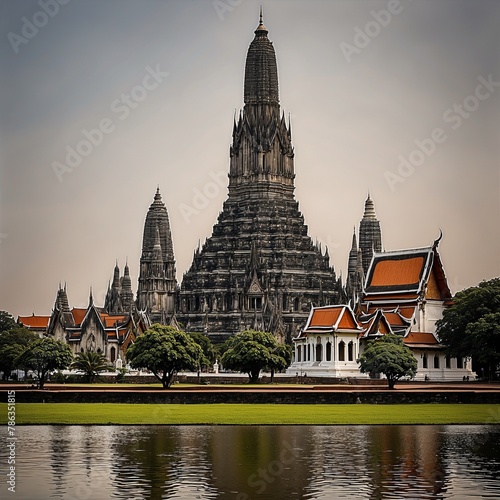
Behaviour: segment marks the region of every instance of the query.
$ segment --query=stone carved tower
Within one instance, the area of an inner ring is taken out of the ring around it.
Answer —
[[[349,253],[346,286],[346,294],[349,305],[354,309],[358,299],[359,294],[362,290],[364,279],[364,274],[362,262],[362,252],[358,249],[355,229],[354,229],[351,249]]]
[[[381,252],[382,248],[382,241],[380,223],[376,217],[374,204],[369,194],[365,202],[364,213],[359,225],[359,247],[357,246],[356,231],[354,230],[351,249],[349,253],[346,287],[346,294],[350,305],[354,308],[358,302],[360,295],[363,290],[364,283],[372,258],[374,252]]]
[[[282,341],[290,341],[304,323],[312,306],[337,303],[340,285],[329,262],[328,252],[322,253],[321,249],[312,242],[294,194],[294,152],[291,140],[291,131],[280,111],[276,55],[261,17],[260,22],[247,53],[244,83],[244,107],[233,127],[229,174],[228,196],[210,237],[203,246],[195,251],[191,267],[184,275],[180,292],[177,316],[187,331],[206,332],[215,342],[249,328],[271,331]]]
[[[153,201],[146,216],[144,227],[142,253],[140,261],[139,277],[137,295],[137,305],[138,309],[147,311],[153,322],[169,323],[175,313],[175,296],[177,289],[175,262],[168,213],[158,188]]]
[[[125,265],[124,272],[124,276],[121,278],[117,261],[114,270],[112,283],[108,286],[108,290],[105,299],[104,308],[108,314],[128,313],[135,307],[128,264]]]
[[[368,194],[365,204],[364,214],[360,222],[359,231],[359,249],[361,250],[364,275],[366,276],[372,259],[373,252],[382,252],[382,241],[380,223],[376,216],[374,204],[369,195]]]

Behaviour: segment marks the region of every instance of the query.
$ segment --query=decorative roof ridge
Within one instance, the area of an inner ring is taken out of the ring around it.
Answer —
[[[422,247],[406,249],[393,250],[387,251],[387,250],[380,252],[373,252],[373,258],[388,255],[410,255],[414,253],[429,253],[435,250],[433,246],[425,246],[427,247]]]
[[[313,310],[324,309],[333,309],[338,308],[349,307],[345,304],[330,304],[332,305],[320,306],[315,306],[314,305]]]

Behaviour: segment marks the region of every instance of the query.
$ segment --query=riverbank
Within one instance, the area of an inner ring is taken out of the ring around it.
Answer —
[[[0,384],[0,402],[7,402],[7,393],[14,390],[16,403],[54,403],[149,404],[271,404],[309,405],[314,404],[430,404],[500,404],[500,384],[465,384],[398,384],[394,390],[389,390],[386,385],[308,385],[272,384],[216,385],[204,386],[188,384],[177,384],[168,389],[144,384],[131,386],[97,384],[89,385],[68,385],[47,384],[43,390],[21,384]]]
[[[407,404],[402,405],[336,404],[295,405],[291,404],[167,404],[104,404],[50,403],[43,404],[29,403],[17,403],[15,411],[16,425],[34,424],[95,425],[117,424],[122,425],[153,425],[158,424],[179,425],[337,425],[358,424],[367,425],[390,424],[500,424],[500,404],[425,404],[421,405]],[[7,424],[7,405],[2,403],[0,407],[0,424]]]

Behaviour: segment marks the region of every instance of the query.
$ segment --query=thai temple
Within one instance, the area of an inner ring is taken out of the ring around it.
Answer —
[[[247,328],[272,332],[280,342],[293,344],[294,356],[288,373],[330,377],[366,377],[359,372],[357,361],[368,340],[390,333],[399,334],[418,360],[417,379],[448,380],[472,376],[470,360],[447,358],[435,332],[435,323],[452,301],[438,249],[439,239],[427,247],[397,251],[383,251],[381,228],[371,196],[367,197],[358,232],[354,231],[344,287],[331,265],[328,250],[313,242],[295,196],[295,157],[290,124],[280,107],[276,53],[261,15],[247,52],[244,75],[243,108],[234,121],[229,157],[228,194],[209,238],[194,251],[191,266],[177,283],[173,241],[167,209],[158,187],[145,218],[136,297],[127,263],[122,277],[116,262],[103,307],[95,307],[91,293],[87,309],[70,308],[65,286],[59,287],[51,316],[21,316],[17,321],[34,331],[68,342],[75,352],[95,350],[103,353],[111,363],[125,363],[126,348],[155,321],[188,331],[204,333],[217,343]]]
[[[201,249],[196,249],[191,267],[183,276],[178,303],[178,318],[188,330],[206,333],[215,341],[220,341],[240,331],[251,329],[270,331],[282,341],[290,342],[306,319],[312,306],[336,303],[341,299],[342,287],[330,263],[327,248],[324,252],[313,243],[294,195],[295,184],[294,151],[291,135],[291,128],[280,109],[277,66],[275,51],[261,17],[254,38],[249,47],[246,59],[244,81],[244,107],[234,124],[230,151],[228,195],[211,235]]]
[[[452,304],[452,299],[438,250],[440,238],[428,247],[398,251],[373,252],[366,278],[355,302],[355,311],[348,305],[335,305],[313,308],[303,330],[294,340],[294,359],[288,370],[289,374],[307,373],[311,376],[324,376],[342,378],[367,376],[360,373],[356,362],[366,345],[366,341],[391,333],[402,336],[404,345],[410,348],[417,361],[417,380],[461,380],[465,377],[474,377],[470,360],[448,357],[436,334],[436,322],[442,318],[443,310]]]

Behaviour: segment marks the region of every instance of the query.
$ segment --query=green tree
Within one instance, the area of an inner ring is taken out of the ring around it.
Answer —
[[[436,332],[441,342],[446,346],[447,354],[456,358],[472,357],[476,366],[486,370],[491,380],[500,361],[500,277],[487,281],[483,281],[477,286],[460,291],[455,295],[453,305],[444,310],[442,319],[436,323]]]
[[[271,372],[271,384],[274,379],[275,372],[284,370],[290,365],[292,357],[292,351],[291,346],[283,344],[279,344],[271,351],[271,361],[268,367]]]
[[[47,374],[54,370],[66,369],[73,362],[73,355],[69,346],[63,342],[57,341],[50,337],[39,338],[28,345],[16,360],[15,364],[18,368],[35,372],[38,382],[40,388],[43,389]]]
[[[270,333],[251,330],[247,330],[236,335],[228,340],[225,344],[223,350],[225,351],[222,356],[221,362],[224,367],[231,370],[235,370],[248,374],[250,383],[257,383],[259,378],[260,371],[267,368],[273,370],[286,368],[289,364],[284,352],[280,347],[274,336]]]
[[[75,361],[71,364],[70,368],[79,371],[84,372],[88,379],[89,383],[94,383],[100,373],[111,369],[111,367],[103,354],[97,352],[90,351],[86,352],[81,352],[77,353]]]
[[[393,389],[396,381],[404,377],[414,378],[417,370],[417,362],[410,349],[404,345],[401,337],[394,334],[387,334],[375,340],[369,341],[365,350],[358,360],[360,367],[362,373],[384,374],[388,381],[388,385],[389,389]]]
[[[0,332],[7,331],[17,326],[17,324],[13,317],[6,311],[0,311]]]
[[[0,369],[3,373],[2,377],[4,381],[10,377],[11,371],[14,369],[15,361],[29,344],[39,338],[36,334],[18,325],[14,321],[14,326],[0,332]],[[9,327],[6,323],[4,327]]]
[[[216,351],[212,343],[207,335],[201,333],[195,332],[191,332],[187,334],[201,347],[202,351],[202,356],[200,360],[200,367],[204,367],[206,368],[211,367],[214,363],[216,359]]]
[[[202,348],[187,334],[172,327],[154,324],[146,332],[137,338],[135,342],[127,350],[127,358],[133,368],[150,370],[162,384],[164,388],[168,388],[172,384],[174,376],[180,370],[197,370],[203,354]]]

